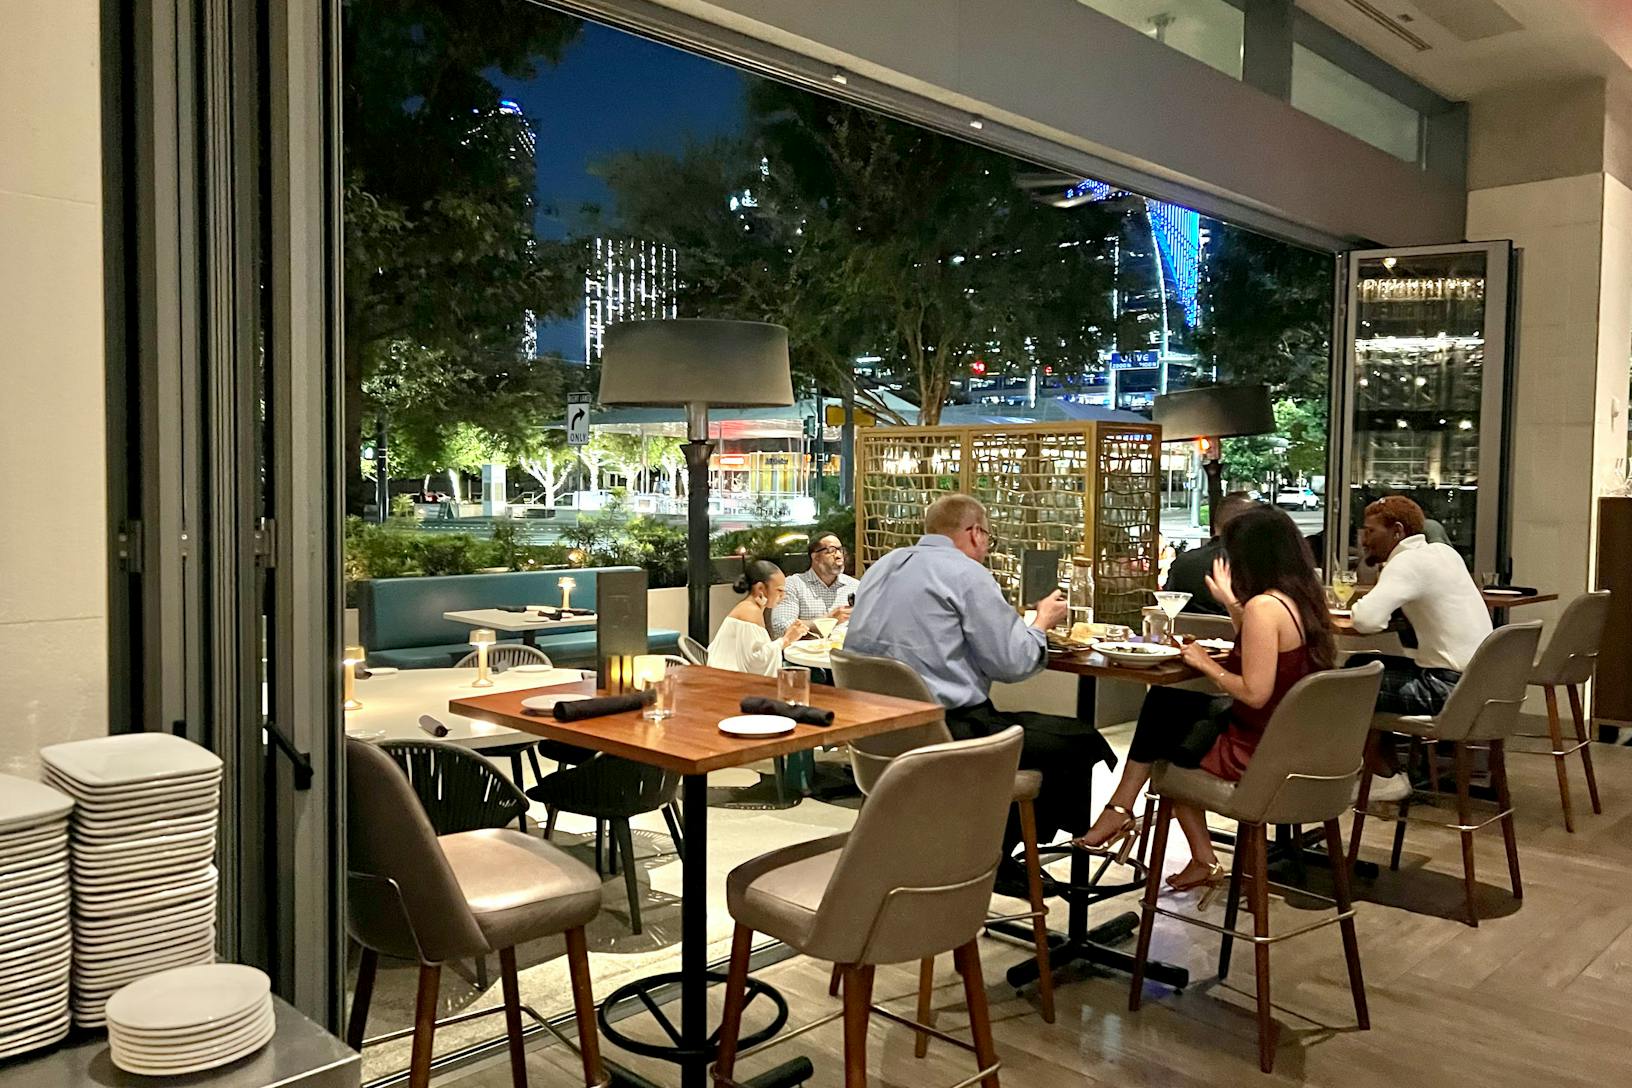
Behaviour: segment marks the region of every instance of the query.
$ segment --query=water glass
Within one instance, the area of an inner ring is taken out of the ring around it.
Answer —
[[[799,666],[783,666],[778,673],[778,698],[784,702],[796,705],[808,705],[810,697],[811,669]]]
[[[648,680],[646,690],[651,693],[652,699],[642,713],[643,719],[650,721],[661,721],[674,716],[679,686],[678,678],[672,671],[660,677]]]

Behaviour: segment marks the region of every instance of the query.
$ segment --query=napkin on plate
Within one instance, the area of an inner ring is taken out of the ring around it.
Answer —
[[[625,694],[559,702],[554,707],[553,716],[556,720],[567,722],[620,713],[643,708],[651,702],[656,693],[649,690]]]
[[[744,696],[740,702],[740,709],[745,714],[768,714],[788,717],[802,724],[825,727],[831,725],[836,717],[833,711],[815,707],[788,703],[765,696]]]

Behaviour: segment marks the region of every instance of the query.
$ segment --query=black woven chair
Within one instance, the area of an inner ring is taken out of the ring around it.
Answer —
[[[527,796],[544,804],[550,813],[545,830],[546,840],[552,836],[557,813],[565,811],[596,819],[596,869],[601,870],[601,822],[610,824],[612,835],[607,848],[610,872],[616,874],[621,853],[632,932],[638,935],[642,929],[630,818],[647,812],[662,811],[677,851],[684,862],[684,844],[673,806],[681,777],[656,767],[600,753],[578,766],[549,774],[527,792]]]

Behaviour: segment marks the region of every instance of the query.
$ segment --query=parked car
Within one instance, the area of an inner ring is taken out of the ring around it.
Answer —
[[[1320,498],[1312,489],[1305,487],[1283,487],[1276,494],[1275,504],[1280,507],[1285,508],[1305,510],[1313,510],[1319,508]]]

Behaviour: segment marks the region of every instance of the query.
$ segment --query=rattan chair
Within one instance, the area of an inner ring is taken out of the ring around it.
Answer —
[[[706,647],[689,636],[682,633],[678,640],[678,647],[682,655],[690,665],[706,666],[708,654]]]
[[[1570,754],[1580,753],[1592,811],[1601,815],[1602,809],[1592,758],[1589,726],[1584,715],[1581,687],[1592,678],[1596,668],[1611,601],[1610,591],[1593,591],[1577,597],[1565,608],[1528,682],[1544,689],[1549,729],[1548,734],[1514,733],[1515,737],[1550,740],[1550,752],[1529,752],[1515,747],[1515,754],[1550,754],[1555,762],[1566,831],[1575,831],[1566,760]],[[1574,743],[1567,747],[1562,732],[1556,690],[1559,686],[1567,689],[1575,735]]]
[[[1360,1029],[1370,1026],[1338,819],[1349,807],[1351,793],[1360,771],[1383,666],[1376,662],[1359,668],[1316,672],[1295,684],[1276,709],[1240,781],[1232,783],[1204,771],[1158,763],[1153,770],[1150,788],[1159,798],[1130,991],[1130,1010],[1138,1011],[1143,998],[1144,969],[1156,914],[1222,933],[1218,977],[1227,977],[1232,942],[1238,937],[1254,942],[1260,1068],[1272,1072],[1275,1051],[1271,1007],[1269,945],[1333,923],[1340,925],[1352,996]],[[1238,823],[1224,926],[1158,905],[1163,863],[1174,806],[1187,805],[1222,815]],[[1268,825],[1323,823],[1334,877],[1334,916],[1274,936],[1269,931]],[[1250,882],[1254,934],[1235,933],[1241,883]]]
[[[1055,1013],[1052,972],[1034,803],[1041,789],[1041,773],[1034,770],[1016,770],[1011,800],[1018,808],[1028,887],[1029,912],[988,919],[992,922],[1031,921],[1039,979],[1039,1002],[1044,1022],[1054,1023]],[[936,699],[911,667],[887,658],[836,649],[830,655],[836,686],[934,703]],[[851,767],[859,790],[870,796],[880,777],[899,755],[930,745],[950,742],[952,738],[943,719],[926,725],[888,732],[853,742],[850,746]],[[930,1026],[933,959],[921,962],[917,1012],[921,1023]],[[927,1054],[927,1036],[919,1035],[915,1042],[917,1057]],[[836,967],[829,993],[837,993],[838,975]]]
[[[529,803],[525,794],[482,757],[461,746],[437,740],[387,740],[377,744],[404,772],[438,836],[480,829],[504,827],[523,816]]]
[[[1513,812],[1505,764],[1505,740],[1517,730],[1542,626],[1540,621],[1499,627],[1482,642],[1438,716],[1375,714],[1370,728],[1418,738],[1431,744],[1444,741],[1454,746],[1458,814],[1454,823],[1431,821],[1460,834],[1463,858],[1466,922],[1475,928],[1479,923],[1475,900],[1474,832],[1498,821],[1502,827],[1513,897],[1523,898]],[[1491,782],[1496,794],[1496,812],[1475,824],[1470,796],[1473,751],[1488,751]],[[1348,853],[1350,867],[1357,858],[1364,823],[1367,815],[1372,774],[1368,769],[1361,777]],[[1412,801],[1408,798],[1399,802],[1390,867],[1397,870]]]
[[[487,652],[489,667],[499,671],[519,665],[541,665],[549,667],[553,664],[548,655],[536,647],[516,642],[500,642],[489,647]],[[454,666],[461,668],[478,666],[479,651],[470,651]]]

